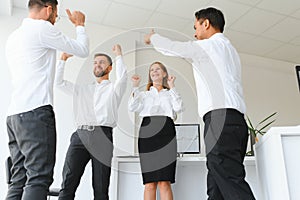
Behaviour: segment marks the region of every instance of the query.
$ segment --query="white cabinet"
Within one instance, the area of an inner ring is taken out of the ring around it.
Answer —
[[[172,187],[175,199],[183,199],[192,200],[207,199],[206,190],[206,178],[207,172],[206,165],[206,161],[205,157],[193,156],[187,156],[178,158],[176,176],[176,183],[172,185]],[[110,195],[112,200],[139,200],[143,199],[143,189],[142,178],[141,174],[139,161],[138,157],[124,157],[120,158],[119,157],[115,158],[114,157],[111,183],[110,187],[111,195]],[[255,158],[253,157],[246,157],[245,162],[246,174],[246,179],[250,185],[257,199],[258,200],[262,200],[260,191],[258,185],[258,180],[256,175]]]
[[[299,171],[300,163],[300,126],[296,126],[294,127],[274,127],[269,130],[259,141],[255,146],[255,150],[257,167],[258,176],[265,200],[300,200],[300,192],[299,188],[300,184],[300,169]]]

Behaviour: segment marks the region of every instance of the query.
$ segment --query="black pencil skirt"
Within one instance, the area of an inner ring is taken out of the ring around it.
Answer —
[[[173,120],[169,117],[165,116],[152,116],[150,117],[144,117],[139,131],[138,149],[139,151],[140,161],[143,179],[143,184],[154,182],[163,181],[169,181],[174,184],[175,180],[176,164],[177,154],[177,150],[176,133],[174,124]]]

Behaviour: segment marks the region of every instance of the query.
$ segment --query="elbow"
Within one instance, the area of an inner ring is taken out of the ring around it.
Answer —
[[[89,48],[87,47],[85,48],[83,48],[81,53],[79,53],[81,54],[77,56],[80,56],[78,57],[85,58],[89,56]]]
[[[180,113],[184,111],[183,105],[181,103],[180,105],[174,106],[173,109],[176,113]]]

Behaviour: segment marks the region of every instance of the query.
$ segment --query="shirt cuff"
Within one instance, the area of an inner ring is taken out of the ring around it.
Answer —
[[[76,33],[78,34],[85,33],[85,27],[83,26],[76,26]]]
[[[66,61],[62,60],[58,60],[57,63],[57,68],[64,68]]]
[[[172,96],[176,96],[175,97],[179,96],[179,94],[175,88],[175,87],[171,88],[169,91],[171,92]]]

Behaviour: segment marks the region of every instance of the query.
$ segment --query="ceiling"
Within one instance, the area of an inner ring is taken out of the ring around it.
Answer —
[[[153,27],[162,27],[174,30],[193,37],[193,33],[194,12],[202,8],[213,6],[222,10],[225,16],[226,23],[224,32],[230,39],[239,52],[254,55],[300,64],[300,0],[198,0],[101,0],[87,0],[81,1],[59,0],[60,15],[64,17],[66,16],[64,12],[65,8],[76,9],[82,10],[86,15],[87,21],[107,26],[126,30],[134,28]],[[14,13],[14,8],[26,9],[27,0],[1,0],[0,7],[0,13]]]

